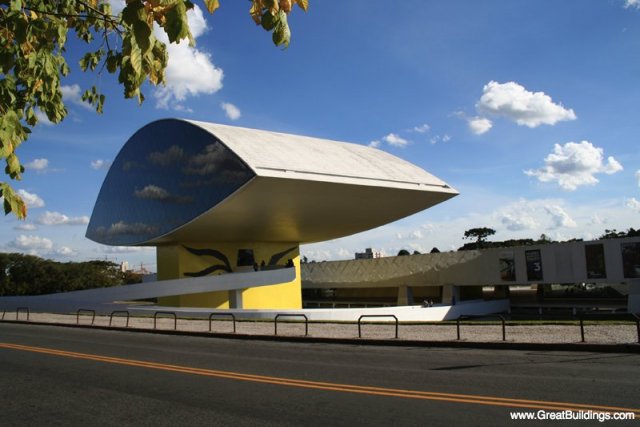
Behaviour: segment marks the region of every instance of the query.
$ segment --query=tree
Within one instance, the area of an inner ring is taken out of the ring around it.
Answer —
[[[476,243],[477,247],[481,247],[486,240],[486,238],[496,233],[497,232],[493,229],[485,227],[479,228],[473,228],[468,230],[464,232],[464,239],[476,239]]]
[[[118,265],[112,262],[98,260],[83,262],[73,262],[61,263],[31,255],[27,255],[16,253],[0,253],[0,296],[13,295],[37,295],[113,286],[141,282],[142,278],[139,274],[128,272],[122,273]]]
[[[69,75],[70,69],[64,57],[68,33],[72,30],[79,39],[87,43],[88,52],[80,60],[80,69],[100,72],[118,73],[118,82],[123,85],[125,98],[136,98],[140,104],[145,100],[140,87],[147,81],[154,85],[165,84],[164,72],[167,65],[167,47],[154,36],[153,28],[156,24],[165,31],[171,44],[186,39],[195,45],[187,21],[187,11],[195,6],[190,0],[128,0],[122,12],[115,15],[108,0],[0,0],[0,67],[3,77],[0,81],[0,159],[6,163],[5,172],[11,180],[19,180],[24,170],[15,151],[25,141],[38,122],[38,114],[44,114],[51,123],[60,123],[67,114],[60,87],[61,77]],[[309,0],[252,0],[249,12],[255,23],[271,33],[274,45],[288,47],[291,35],[287,18],[295,4],[306,12]],[[8,182],[0,182],[0,198],[4,199],[4,214],[12,212],[21,220],[28,214],[25,203]],[[98,113],[102,112],[105,96],[94,86],[84,91],[82,99],[94,106]],[[219,0],[202,0],[209,12],[213,13],[219,6]]]
[[[410,253],[409,251],[405,249],[401,249],[398,253],[397,256],[406,256],[410,255]]]

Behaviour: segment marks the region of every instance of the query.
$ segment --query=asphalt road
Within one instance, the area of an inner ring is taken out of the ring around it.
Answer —
[[[640,420],[640,397],[638,390],[640,375],[640,354],[617,354],[362,346],[249,341],[161,335],[0,323],[0,424],[4,426],[53,425],[255,426],[284,425],[352,426],[359,425],[466,425],[549,425],[549,421],[512,421],[509,413],[515,411],[559,413],[567,409],[575,411],[605,410],[609,407],[634,409]],[[617,421],[601,423],[593,420],[573,421],[575,425],[630,425],[636,423]]]

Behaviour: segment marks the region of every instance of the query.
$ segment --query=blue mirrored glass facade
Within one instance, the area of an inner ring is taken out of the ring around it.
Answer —
[[[168,119],[151,123],[141,129],[129,139],[116,158],[107,175],[101,189],[93,211],[86,235],[90,239],[100,243],[112,245],[139,245],[164,235],[180,227],[221,202],[255,176],[254,172],[236,155],[214,136],[197,126],[187,122],[173,119]]]

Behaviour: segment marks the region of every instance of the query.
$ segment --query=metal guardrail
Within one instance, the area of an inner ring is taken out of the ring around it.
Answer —
[[[30,312],[28,307],[17,307],[16,310],[16,320],[18,320],[19,313],[22,311],[26,312],[27,316],[27,321],[29,321]]]
[[[281,317],[300,317],[304,318],[305,326],[305,336],[308,336],[308,317],[304,314],[294,314],[280,313],[282,314],[277,314],[274,319],[274,335],[277,335],[278,323],[278,319]]]
[[[361,315],[358,319],[358,337],[362,339],[361,330],[361,320],[364,318],[393,318],[395,321],[395,338],[398,339],[399,335],[399,323],[398,318],[394,315],[388,314],[390,315],[381,314],[379,315]]]
[[[214,312],[209,315],[209,332],[213,331],[212,330],[212,318],[215,316],[229,316],[232,318],[233,328],[233,332],[235,335],[236,331],[236,317],[234,313],[216,312]]]
[[[502,341],[506,341],[506,327],[505,320],[504,316],[497,314],[499,315],[465,315],[459,316],[456,320],[457,341],[461,339],[460,332],[460,320],[467,320],[483,318],[488,319],[493,318],[497,318],[501,321],[502,329]]]
[[[638,343],[640,343],[640,317],[638,314],[630,313],[585,313],[583,311],[580,315],[580,322],[581,342],[585,342],[584,321],[585,319],[602,320],[606,320],[629,319],[635,321],[636,325],[638,339]]]
[[[177,317],[175,313],[176,312],[162,311],[156,311],[154,314],[154,330],[156,329],[157,319],[158,314],[173,316],[174,322],[174,330],[177,330]]]
[[[89,309],[83,309],[81,308],[77,310],[76,315],[76,324],[79,324],[79,320],[81,312],[82,313],[91,314],[92,316],[91,326],[92,325],[94,325],[96,313],[95,310]]]
[[[110,314],[109,327],[111,327],[114,314],[118,313],[122,313],[126,314],[126,327],[129,327],[129,320],[130,316],[129,311],[125,310],[117,310],[115,311],[114,311]]]

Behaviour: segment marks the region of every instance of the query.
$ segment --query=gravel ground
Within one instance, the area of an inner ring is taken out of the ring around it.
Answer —
[[[506,341],[517,343],[577,343],[581,341],[579,324],[534,324],[526,325],[506,323]],[[636,325],[632,323],[598,323],[588,322],[584,324],[586,343],[605,344],[632,344],[638,342]],[[454,341],[457,337],[455,324],[446,323],[438,324],[399,324],[399,340],[440,341]],[[500,322],[467,323],[460,324],[461,340],[469,342],[494,342],[503,341]],[[358,339],[358,327],[356,323],[312,323],[308,327],[310,337]],[[391,339],[395,337],[395,324],[363,323],[361,327],[362,338],[373,339]],[[274,323],[270,321],[238,321],[236,325],[237,333],[252,335],[274,335]],[[67,315],[40,313],[30,313],[29,320],[33,322],[77,324],[76,314]],[[177,319],[177,329],[181,331],[209,332],[209,320]],[[305,332],[304,322],[284,322],[278,322],[278,335],[289,336],[303,336]],[[129,328],[154,329],[154,319],[150,317],[130,317]],[[228,333],[233,331],[232,321],[227,320],[213,320],[211,332]],[[156,329],[170,330],[174,329],[174,318],[167,316],[159,316],[156,323]],[[110,316],[95,316],[95,326],[109,326]],[[127,324],[125,317],[114,316],[112,322],[113,327],[123,327]],[[91,324],[92,318],[91,314],[82,314],[79,319],[80,324]],[[15,312],[5,314],[6,320],[15,320]],[[26,320],[26,313],[19,312],[19,320]]]

